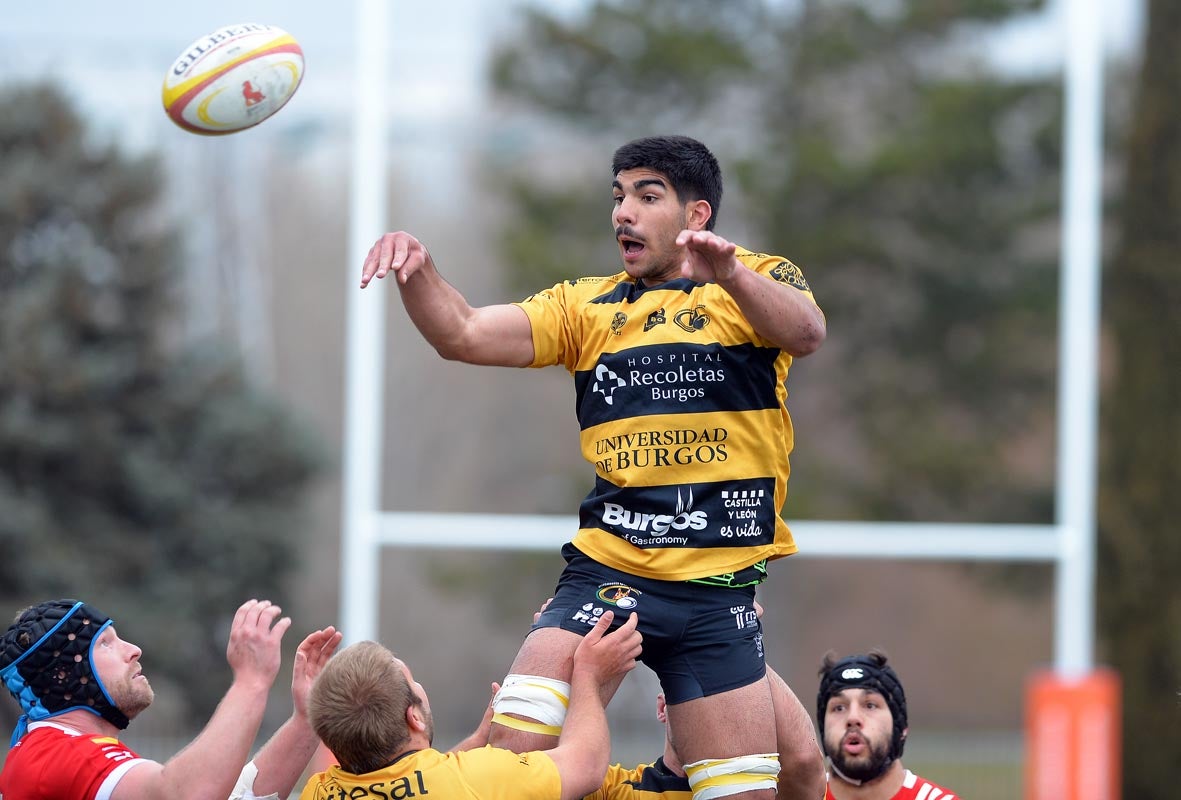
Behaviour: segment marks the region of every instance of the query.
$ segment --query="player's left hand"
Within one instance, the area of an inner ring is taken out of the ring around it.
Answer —
[[[681,271],[681,276],[697,282],[710,282],[725,283],[740,266],[735,256],[736,245],[713,232],[704,230],[697,231],[682,230],[676,239],[676,244],[684,250]]]
[[[553,601],[553,597],[550,597],[542,604],[538,611],[533,613],[533,623],[536,624],[538,623],[542,614],[548,607]]]
[[[329,660],[342,640],[342,633],[331,626],[324,629],[312,632],[301,643],[296,653],[292,678],[292,694],[294,710],[297,716],[306,717],[311,688],[315,680]]]

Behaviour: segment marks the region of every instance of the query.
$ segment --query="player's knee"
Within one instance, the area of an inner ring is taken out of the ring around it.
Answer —
[[[517,730],[556,736],[560,735],[569,703],[570,683],[537,676],[510,674],[504,680],[493,701],[493,722]],[[515,714],[529,719],[519,719],[508,714]]]
[[[823,757],[819,748],[814,742],[801,742],[789,750],[780,752],[779,757],[781,770],[779,774],[780,782],[785,786],[794,787],[788,796],[792,797],[811,798],[823,797],[826,783],[826,769]]]
[[[778,753],[765,753],[722,759],[707,759],[684,765],[693,794],[693,800],[711,800],[741,793],[762,790],[776,791],[780,769]]]
[[[805,777],[819,775],[822,779],[825,772],[825,766],[822,754],[819,747],[813,739],[793,742],[789,748],[781,748],[779,755],[781,774],[785,779],[789,776],[796,776]]]

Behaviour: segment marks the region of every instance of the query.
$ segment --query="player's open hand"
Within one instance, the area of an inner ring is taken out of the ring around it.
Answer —
[[[711,231],[703,230],[698,231],[684,230],[677,236],[676,244],[683,249],[683,259],[681,265],[681,276],[697,282],[716,282],[723,283],[728,280],[740,265],[735,257],[736,245]]]
[[[382,279],[391,271],[395,272],[398,283],[404,285],[414,274],[428,265],[434,266],[429,253],[424,245],[412,235],[403,231],[399,231],[382,235],[369,251],[363,265],[360,287],[364,288],[375,278]]]
[[[227,660],[234,674],[234,680],[268,688],[273,683],[281,662],[281,639],[292,621],[287,617],[280,618],[281,608],[269,601],[251,599],[238,608],[232,623],[227,650]]]
[[[308,701],[313,682],[331,658],[342,639],[342,633],[331,626],[324,629],[312,632],[301,643],[296,652],[292,676],[292,695],[295,714],[302,717],[306,717]]]

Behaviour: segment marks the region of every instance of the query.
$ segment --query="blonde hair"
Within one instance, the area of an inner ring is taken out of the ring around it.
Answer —
[[[420,703],[391,651],[376,642],[362,641],[346,648],[330,660],[316,680],[310,694],[308,714],[315,733],[339,761],[342,768],[354,774],[364,774],[385,767],[405,748],[411,736],[405,715],[410,706]]]

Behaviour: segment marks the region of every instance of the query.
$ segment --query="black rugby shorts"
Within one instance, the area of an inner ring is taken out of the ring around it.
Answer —
[[[557,627],[585,635],[607,609],[615,613],[612,629],[624,623],[632,612],[638,613],[638,627],[644,639],[640,660],[657,674],[669,705],[729,691],[756,682],[766,674],[761,625],[754,608],[755,587],[733,588],[703,585],[681,581],[660,581],[634,576],[597,563],[568,543],[561,552],[567,563],[559,579],[552,601],[533,628]]]

